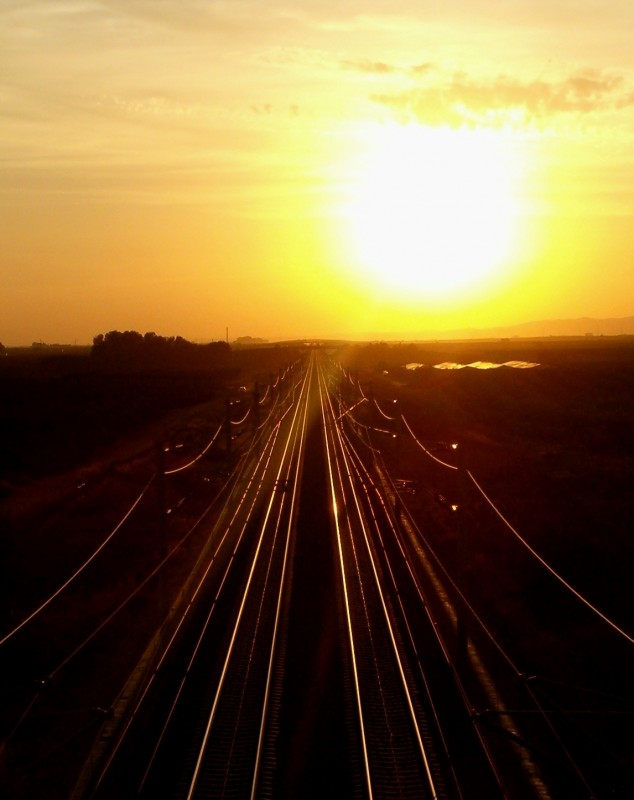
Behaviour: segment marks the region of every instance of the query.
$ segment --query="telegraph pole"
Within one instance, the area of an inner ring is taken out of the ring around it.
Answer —
[[[456,583],[465,600],[461,597],[457,597],[456,650],[458,664],[465,665],[468,651],[468,624],[466,602],[468,598],[466,590],[468,566],[466,557],[468,544],[465,515],[466,493],[466,474],[464,444],[451,444],[457,456],[457,462],[458,506],[455,511],[456,517]]]
[[[158,447],[157,482],[159,555],[160,563],[165,560],[167,548],[166,537],[167,512],[165,470],[165,445],[161,439]],[[157,604],[159,628],[162,629],[166,618],[167,610],[167,603],[164,564],[159,570],[157,592],[158,590],[158,600]]]
[[[225,421],[225,436],[227,459],[229,461],[231,460],[232,450],[232,442],[231,419],[231,401],[227,398],[226,402]]]
[[[254,383],[253,398],[253,403],[252,407],[253,415],[253,428],[257,429],[259,422],[259,414],[260,392],[259,384],[257,381]]]

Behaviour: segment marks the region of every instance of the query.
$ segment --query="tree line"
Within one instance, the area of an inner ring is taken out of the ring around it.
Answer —
[[[119,369],[215,369],[228,366],[231,350],[228,343],[221,341],[199,344],[193,343],[179,336],[173,337],[164,337],[151,332],[143,334],[136,331],[118,331],[114,330],[104,334],[100,334],[94,337],[91,352],[91,357],[95,366]]]

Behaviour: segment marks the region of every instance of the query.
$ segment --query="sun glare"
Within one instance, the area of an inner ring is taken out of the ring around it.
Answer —
[[[383,127],[368,149],[348,210],[349,228],[354,259],[359,270],[381,289],[400,296],[440,298],[461,296],[481,290],[506,269],[513,255],[514,231],[518,210],[513,188],[519,165],[509,143],[499,131],[440,129],[415,125],[401,126],[396,124]]]

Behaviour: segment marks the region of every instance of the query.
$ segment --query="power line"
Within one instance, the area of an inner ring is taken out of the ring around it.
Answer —
[[[174,469],[164,471],[164,475],[170,475],[181,472],[191,467],[205,455],[214,443],[222,429],[222,424],[221,424],[211,439],[202,451],[194,458],[186,464]]]
[[[4,644],[8,641],[20,630],[38,615],[60,595],[88,566],[121,528],[138,505],[154,480],[155,475],[153,475],[137,498],[116,526],[106,538],[90,556],[61,586],[27,617],[11,631],[0,640],[0,646]]]
[[[471,472],[466,470],[468,476],[483,497],[498,516],[515,536],[524,546],[558,581],[581,601],[585,605],[618,633],[632,644],[634,644],[634,637],[629,634],[621,628],[604,614],[595,606],[582,595],[539,555],[535,549],[527,542],[503,515],[484,491]]]

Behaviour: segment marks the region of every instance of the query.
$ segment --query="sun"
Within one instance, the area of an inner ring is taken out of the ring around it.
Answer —
[[[424,127],[419,125],[394,125],[383,126],[362,157],[362,166],[346,213],[353,259],[363,278],[368,277],[380,288],[392,294],[436,298],[461,295],[480,289],[508,266],[513,251],[515,226],[518,208],[513,189],[517,177],[518,163],[502,134],[496,131]]]

